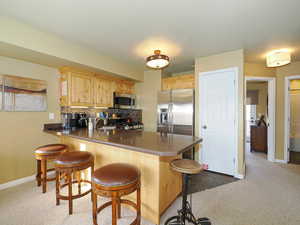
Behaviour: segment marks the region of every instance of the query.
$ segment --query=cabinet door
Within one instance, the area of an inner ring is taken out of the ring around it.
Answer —
[[[105,94],[105,103],[107,107],[113,107],[113,93],[115,90],[115,82],[110,80],[109,80],[107,82],[106,88],[107,87]]]
[[[117,92],[121,94],[134,94],[134,83],[126,80],[121,80],[116,83],[116,92]]]
[[[60,105],[63,106],[67,106],[68,104],[68,76],[66,74],[62,74],[60,78]]]
[[[162,79],[162,89],[163,91],[167,90],[176,89],[190,89],[194,88],[194,75],[182,75],[178,76],[165,78]]]
[[[113,93],[114,89],[113,86],[113,81],[108,80],[101,78],[95,78],[94,85],[94,100],[95,106],[102,107],[112,107],[113,105]]]
[[[91,106],[93,103],[93,93],[92,88],[93,90],[92,84],[93,76],[89,75],[86,75],[72,72],[70,78],[71,82],[70,93],[70,105],[75,106]]]

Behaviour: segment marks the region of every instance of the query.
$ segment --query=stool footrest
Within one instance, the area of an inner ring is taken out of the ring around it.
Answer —
[[[129,200],[124,199],[120,199],[120,203],[122,204],[126,204],[131,206],[136,210],[138,210],[137,204]],[[108,201],[110,202],[107,202],[100,206],[97,210],[97,214],[101,212],[104,209],[112,205],[112,201]],[[138,214],[135,219],[130,225],[139,225],[140,223],[141,216]]]
[[[80,183],[87,183],[91,184],[91,181],[87,180],[81,180],[80,179]],[[60,184],[60,188],[63,188],[67,186],[68,185],[68,181],[67,183],[65,183],[61,185]],[[72,184],[74,184],[79,183],[79,181],[78,180],[74,180],[73,182],[72,180]]]
[[[92,189],[91,187],[89,190],[85,192],[80,194],[74,195],[71,196],[72,199],[76,199],[84,196],[90,193],[91,193]],[[74,184],[79,183],[81,184],[83,183],[87,183],[91,184],[91,182],[87,180],[80,180],[80,182],[77,180],[75,180],[70,183]],[[57,197],[62,200],[69,200],[69,197],[64,195],[58,194]],[[68,186],[69,183],[68,182],[62,185],[60,185],[60,188],[64,188],[64,187]]]
[[[71,198],[74,199],[76,199],[84,196],[90,193],[91,193],[91,189],[81,194],[74,195],[73,194]],[[58,198],[62,200],[69,200],[69,197],[64,195],[58,194],[60,195],[57,195]]]

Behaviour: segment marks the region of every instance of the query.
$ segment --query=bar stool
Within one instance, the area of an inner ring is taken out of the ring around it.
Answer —
[[[91,168],[91,177],[94,169],[94,157],[91,153],[87,152],[79,151],[73,151],[71,152],[65,152],[58,156],[55,161],[56,179],[56,205],[60,205],[60,200],[69,200],[69,215],[73,214],[73,200],[84,196],[91,192],[91,188],[85,192],[81,193],[81,183],[87,183],[91,184],[91,181],[83,179],[81,179],[80,172],[85,169]],[[60,185],[60,174],[64,173],[67,178],[67,183]],[[78,184],[78,194],[73,196],[72,189],[72,185],[76,183]],[[60,194],[60,189],[65,187],[68,186],[68,195],[66,196]],[[77,179],[75,180],[72,179],[72,175],[75,173],[77,173]]]
[[[140,171],[135,167],[128,164],[122,163],[113,163],[100,168],[95,171],[92,177],[93,207],[93,221],[94,225],[97,225],[97,214],[105,208],[112,205],[112,225],[117,225],[117,219],[121,218],[121,203],[129,205],[137,211],[137,215],[134,221],[129,225],[140,225],[141,213],[140,180]],[[97,208],[97,195],[104,197],[110,197],[112,200],[108,202]],[[136,190],[137,198],[137,202],[135,203],[129,200],[121,199],[122,196],[128,195],[134,192]]]
[[[42,187],[43,193],[46,193],[47,187],[47,182],[56,180],[54,176],[54,178],[47,178],[47,172],[56,170],[53,168],[48,169],[47,166],[47,162],[55,159],[63,152],[67,150],[67,145],[61,144],[50,144],[48,145],[41,146],[35,149],[35,156],[37,163],[37,173],[36,178],[38,187],[39,185],[40,187],[42,183]]]
[[[178,215],[176,216],[171,217],[166,220],[165,225],[185,225],[187,221],[195,225],[211,225],[211,223],[209,219],[205,217],[196,219],[192,212],[191,206],[187,199],[188,193],[188,184],[190,175],[195,174],[197,174],[204,170],[203,166],[196,161],[188,159],[177,159],[170,162],[170,166],[173,170],[177,172],[182,173],[183,180],[182,187],[182,208],[178,211]]]

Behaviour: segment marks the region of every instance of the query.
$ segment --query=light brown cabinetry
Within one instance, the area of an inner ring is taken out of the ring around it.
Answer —
[[[134,87],[135,83],[131,81],[109,76],[79,70],[69,67],[64,67],[60,69],[61,75],[60,83],[61,89],[61,95],[60,102],[61,106],[73,106],[96,107],[113,107],[113,93],[116,92],[124,94],[134,94]]]
[[[78,71],[68,68],[65,67],[60,70],[62,75],[61,80],[61,97],[60,101],[61,105],[66,106],[92,106],[93,104],[93,74],[91,73],[80,71]]]
[[[134,94],[134,82],[126,80],[117,80],[116,83],[116,92],[120,93],[121,94]]]
[[[162,89],[163,91],[167,90],[176,89],[191,89],[195,87],[195,83],[194,74],[186,74],[188,75],[183,75],[171,77],[163,78],[162,81]]]
[[[70,100],[70,104],[72,105],[76,105],[81,106],[79,105],[88,106],[92,106],[93,104],[93,98],[92,87],[93,77],[88,75],[73,73],[71,75],[70,92],[71,90]]]
[[[115,90],[116,89],[115,84],[112,80],[110,80],[99,77],[96,76],[94,80],[94,106],[99,107],[112,107],[113,105],[113,93]]]

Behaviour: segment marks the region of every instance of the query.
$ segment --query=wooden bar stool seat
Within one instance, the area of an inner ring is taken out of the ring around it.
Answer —
[[[137,215],[134,221],[129,225],[140,225],[141,213],[140,184],[140,171],[135,167],[128,164],[122,163],[114,163],[105,166],[96,170],[92,176],[93,206],[93,219],[94,225],[97,225],[97,214],[101,212],[105,208],[111,205],[112,207],[112,225],[117,225],[117,219],[121,217],[121,204],[126,204],[132,207],[137,211]],[[97,205],[97,195],[104,197],[110,197],[112,200],[104,204],[98,208]],[[135,203],[129,200],[121,199],[122,196],[128,195],[136,191],[137,195],[137,202]]]
[[[69,200],[69,214],[71,215],[73,212],[73,200],[85,196],[91,192],[91,188],[83,193],[81,193],[81,184],[86,183],[92,184],[90,180],[84,179],[81,178],[81,171],[88,168],[91,168],[91,173],[90,173],[91,177],[94,169],[94,157],[91,153],[87,152],[79,151],[74,151],[72,152],[65,152],[59,155],[54,162],[55,162],[56,178],[56,205],[60,205],[60,200]],[[60,175],[64,173],[67,179],[67,183],[60,185]],[[60,189],[65,187],[68,186],[68,195],[66,196],[60,194]],[[72,191],[72,185],[76,183],[78,184],[78,194],[74,195]],[[76,172],[77,178],[73,181],[72,177]]]
[[[62,153],[68,149],[67,145],[61,144],[51,144],[47,145],[41,146],[35,149],[35,157],[37,161],[37,176],[36,174],[37,185],[40,186],[42,185],[43,193],[45,193],[47,189],[47,182],[55,180],[55,176],[54,178],[48,178],[47,176],[47,172],[56,170],[53,168],[47,168],[47,163],[50,161],[54,160]]]
[[[204,167],[196,161],[195,160],[185,159],[178,159],[171,161],[170,165],[173,170],[180,173],[189,174],[197,174],[204,170]]]

